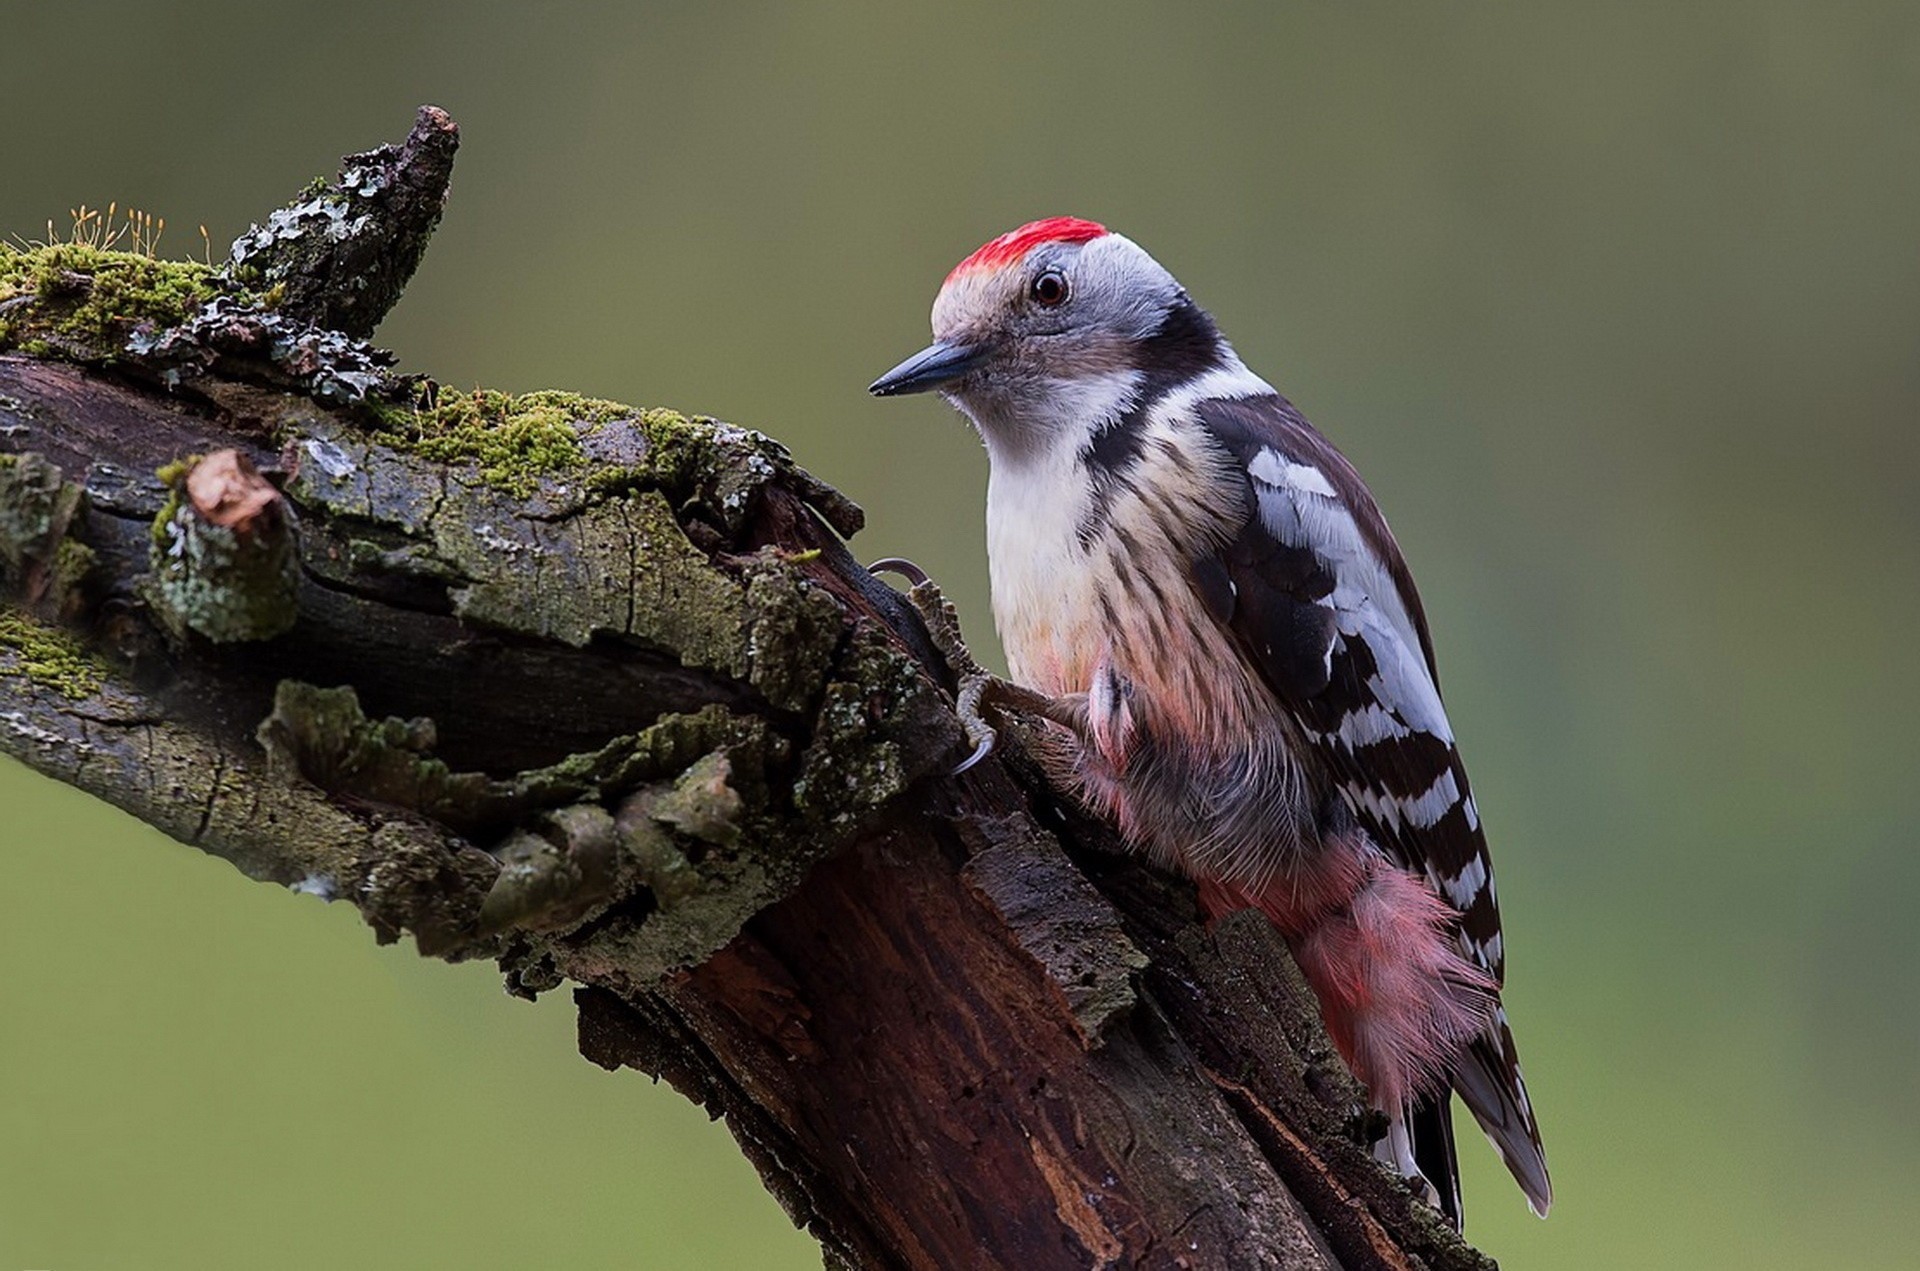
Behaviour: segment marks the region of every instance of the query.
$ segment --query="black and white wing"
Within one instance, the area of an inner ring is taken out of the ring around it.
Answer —
[[[1196,579],[1344,793],[1351,809],[1385,851],[1426,879],[1461,915],[1459,939],[1466,954],[1499,982],[1505,977],[1502,934],[1490,859],[1468,780],[1442,704],[1424,613],[1405,562],[1370,493],[1349,462],[1278,393],[1201,400],[1191,407],[1198,420],[1245,474],[1253,513],[1232,543],[1195,565]],[[1544,1156],[1503,1008],[1453,1076],[1453,1083],[1518,1180],[1536,1212],[1545,1214],[1551,1194]],[[1223,613],[1217,581],[1222,572],[1231,583]]]

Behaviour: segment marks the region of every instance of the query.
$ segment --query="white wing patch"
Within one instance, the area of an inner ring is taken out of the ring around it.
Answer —
[[[1352,513],[1342,505],[1329,478],[1315,466],[1294,461],[1271,447],[1262,448],[1249,464],[1262,525],[1281,542],[1310,550],[1331,569],[1335,587],[1329,598],[1340,633],[1365,640],[1379,671],[1367,686],[1374,698],[1410,727],[1452,744],[1453,736],[1437,690],[1427,671],[1417,631],[1385,566],[1369,548]]]
[[[1313,495],[1329,499],[1336,498],[1336,491],[1324,473],[1314,466],[1284,459],[1271,449],[1262,449],[1248,469],[1255,478],[1286,490],[1295,495]]]
[[[1370,787],[1352,783],[1343,783],[1342,788],[1354,807],[1370,814],[1382,824],[1397,828],[1400,822],[1400,814],[1398,802]]]

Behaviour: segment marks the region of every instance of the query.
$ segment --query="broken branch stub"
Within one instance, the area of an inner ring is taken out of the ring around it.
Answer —
[[[397,301],[417,267],[443,212],[460,132],[442,109],[423,105],[405,142],[347,156],[332,182],[317,181],[299,197],[241,235],[232,246],[228,268],[261,291],[281,290],[276,309],[290,318],[366,340]]]
[[[278,490],[237,450],[227,449],[172,465],[157,474],[169,487],[169,498],[154,522],[147,598],[155,615],[172,635],[183,639],[189,631],[217,643],[267,641],[290,630],[298,618],[298,567],[294,525]]]

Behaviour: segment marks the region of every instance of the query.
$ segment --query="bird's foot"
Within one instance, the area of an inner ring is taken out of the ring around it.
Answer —
[[[962,637],[957,612],[936,583],[916,564],[902,558],[887,558],[873,562],[868,568],[871,573],[893,573],[909,581],[907,599],[921,615],[931,641],[957,679],[964,681],[969,675],[987,674],[971,653]]]
[[[1053,698],[978,669],[973,673],[962,676],[956,700],[956,713],[974,750],[954,771],[953,776],[965,772],[992,754],[998,742],[998,732],[984,717],[989,710],[998,713],[1020,712],[1054,722],[1080,734],[1085,728],[1084,697]],[[1050,770],[1055,765],[1042,761],[1042,767]]]
[[[1076,709],[1074,699],[1054,699],[989,673],[973,656],[961,636],[957,611],[930,577],[914,563],[898,558],[887,558],[869,565],[870,573],[893,572],[909,581],[908,600],[922,616],[932,642],[956,677],[955,714],[973,750],[951,775],[964,773],[992,754],[998,743],[998,730],[985,718],[988,712],[1021,711],[1067,725],[1077,732],[1084,728],[1084,705]]]

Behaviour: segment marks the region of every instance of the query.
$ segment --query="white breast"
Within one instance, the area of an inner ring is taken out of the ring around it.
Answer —
[[[1101,638],[1095,622],[1098,605],[1084,551],[1076,536],[1091,496],[1076,459],[1097,427],[1116,416],[1134,397],[1139,376],[1135,370],[1117,370],[1107,374],[1060,381],[1046,392],[1023,395],[1019,403],[955,402],[973,418],[987,444],[991,461],[987,505],[988,552],[995,622],[1015,681],[1050,694],[1084,691],[1092,665],[1101,654]],[[1018,409],[1018,420],[983,420],[978,412],[999,408]]]
[[[1093,619],[1098,607],[1085,554],[1076,531],[1087,509],[1088,494],[1073,467],[1073,454],[1063,448],[1022,462],[993,464],[987,500],[987,532],[993,613],[1014,681],[1055,694],[1084,691],[1087,670],[1099,656],[1100,636]]]

